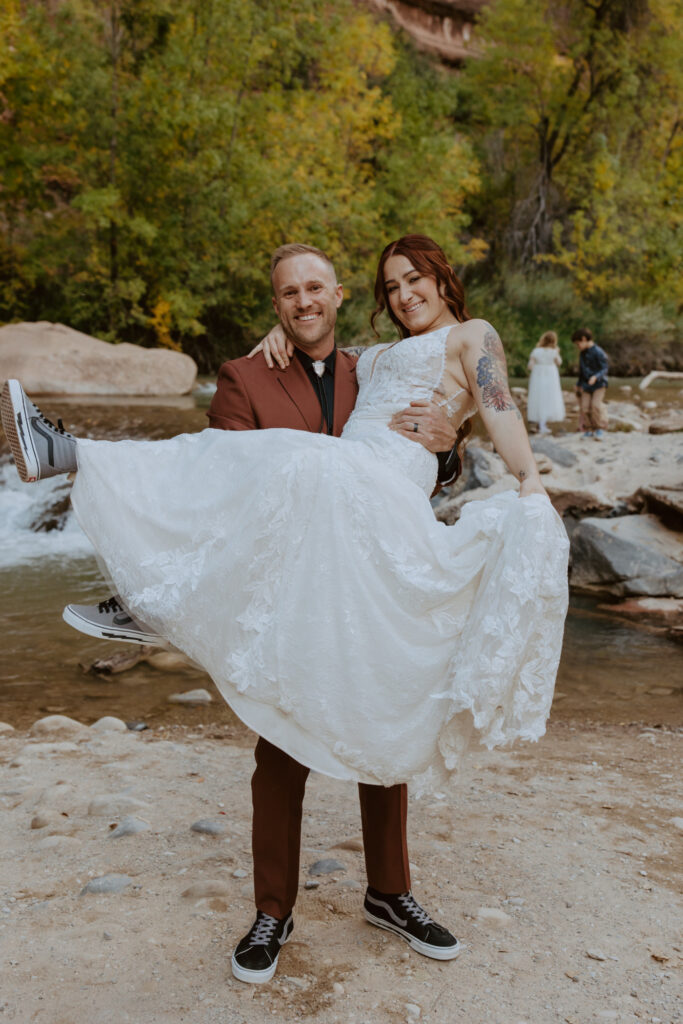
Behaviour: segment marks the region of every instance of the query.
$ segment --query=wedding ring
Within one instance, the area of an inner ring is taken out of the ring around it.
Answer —
[[[413,424],[413,432],[417,433],[418,431],[418,424],[419,423],[415,422]]]

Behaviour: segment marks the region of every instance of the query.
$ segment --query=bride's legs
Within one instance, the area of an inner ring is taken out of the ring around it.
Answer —
[[[71,473],[77,471],[76,438],[66,432],[60,419],[56,426],[46,418],[25,393],[19,381],[10,379],[5,382],[0,401],[0,410],[2,422],[19,475],[24,482],[32,482],[52,476]]]

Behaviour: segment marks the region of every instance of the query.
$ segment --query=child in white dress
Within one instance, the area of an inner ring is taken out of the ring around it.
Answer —
[[[531,375],[529,380],[527,420],[538,424],[538,434],[549,434],[548,422],[557,422],[565,419],[565,410],[558,367],[562,362],[558,347],[557,334],[553,331],[546,331],[541,337],[536,347],[530,355],[528,366]]]

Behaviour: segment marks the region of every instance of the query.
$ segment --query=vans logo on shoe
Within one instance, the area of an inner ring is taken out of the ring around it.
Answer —
[[[48,457],[48,462],[51,467],[55,468],[54,453],[54,442],[51,434],[42,427],[38,417],[31,417],[31,425],[34,430],[47,441]]]
[[[407,919],[403,920],[396,914],[391,906],[387,902],[376,899],[368,893],[366,896],[366,901],[378,907],[383,908],[397,925],[404,928],[407,926]]]

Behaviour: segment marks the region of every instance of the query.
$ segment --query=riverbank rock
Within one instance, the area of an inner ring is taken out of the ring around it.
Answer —
[[[635,404],[631,402],[610,400],[607,404],[609,429],[632,431],[647,431],[650,423],[649,417]]]
[[[666,528],[652,515],[635,515],[608,519],[586,518],[577,525],[571,535],[571,566],[570,581],[573,588],[589,592],[608,593],[624,597],[630,596],[683,597],[683,540],[679,534]]]
[[[531,437],[531,446],[536,456],[546,456],[552,465],[545,464],[543,482],[554,506],[561,516],[579,520],[589,517],[615,517],[634,514],[646,510],[654,512],[669,526],[676,525],[663,515],[663,502],[674,515],[683,473],[683,434],[677,433],[656,437],[641,431],[606,433],[600,444],[577,433],[547,437]],[[450,525],[458,520],[463,505],[469,501],[486,499],[499,491],[519,486],[513,476],[506,471],[501,459],[476,439],[468,448],[463,475],[456,484],[441,491],[434,503],[437,518]],[[658,507],[651,506],[655,494],[664,496]]]
[[[534,453],[541,453],[547,456],[552,462],[564,467],[573,467],[578,461],[578,456],[560,443],[545,437],[540,437],[536,436],[530,438],[531,447]]]
[[[620,602],[608,604],[599,604],[598,608],[629,619],[654,625],[678,627],[683,625],[683,599],[663,597],[648,597],[644,598],[630,598]]]
[[[649,425],[649,434],[663,434],[683,431],[683,410],[677,409],[670,409],[664,415],[652,420]]]
[[[552,486],[548,481],[544,481],[551,503],[561,517],[572,517],[576,519],[582,519],[592,515],[600,517],[612,515],[617,511],[625,514],[637,510],[622,503],[618,503],[598,488],[589,487],[583,490],[566,490]]]
[[[56,714],[37,720],[32,726],[30,730],[31,737],[45,739],[64,738],[68,739],[85,737],[88,733],[88,727],[77,721],[67,716]]]
[[[465,480],[465,490],[470,490],[478,488],[487,488],[503,477],[507,470],[502,459],[492,451],[488,451],[478,443],[473,443],[466,448],[463,476]]]
[[[193,360],[185,354],[164,349],[147,349],[129,343],[113,344],[94,338],[64,325],[45,322],[10,324],[0,328],[0,383],[9,378],[19,378],[29,394],[111,395],[169,395],[190,393],[196,380],[197,368]]]
[[[644,487],[638,491],[644,502],[647,511],[656,514],[665,525],[672,529],[683,531],[683,487],[676,488]]]

